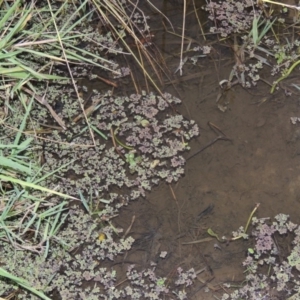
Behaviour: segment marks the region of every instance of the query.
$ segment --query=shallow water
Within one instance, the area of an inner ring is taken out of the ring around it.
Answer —
[[[179,265],[185,269],[192,267],[196,270],[206,269],[198,275],[198,279],[191,289],[190,299],[217,299],[213,296],[221,297],[223,291],[219,285],[224,282],[242,283],[244,277],[242,263],[251,241],[238,240],[227,245],[218,243],[221,248],[215,248],[216,240],[187,245],[181,243],[208,238],[207,228],[212,228],[220,237],[225,236],[230,237],[232,232],[245,225],[250,214],[256,204],[261,203],[255,216],[262,217],[273,217],[279,213],[289,214],[293,222],[300,223],[300,165],[298,164],[300,151],[300,137],[298,125],[291,125],[290,117],[299,116],[299,101],[296,96],[286,97],[282,91],[270,96],[268,86],[262,83],[255,88],[246,90],[239,86],[232,88],[228,94],[229,103],[226,113],[219,110],[216,101],[219,91],[219,81],[228,77],[234,62],[233,54],[228,49],[220,47],[211,57],[201,58],[195,66],[189,63],[184,66],[183,76],[197,74],[195,79],[183,80],[177,75],[173,75],[179,63],[180,39],[162,30],[161,16],[154,14],[152,17],[154,37],[153,42],[162,54],[173,80],[178,80],[175,85],[165,85],[164,90],[180,97],[183,103],[178,111],[188,118],[196,120],[200,127],[200,137],[190,143],[192,150],[184,155],[187,158],[218,136],[208,125],[208,121],[217,126],[231,141],[219,140],[187,162],[185,176],[175,185],[170,186],[162,184],[153,190],[147,199],[132,203],[125,209],[117,222],[125,228],[129,226],[132,214],[137,217],[132,229],[132,234],[136,239],[141,238],[141,243],[135,245],[125,260],[141,266],[147,266],[151,260],[158,262],[158,272],[171,276]],[[156,1],[155,5],[169,17],[176,31],[180,33],[182,8],[178,3],[167,1]],[[191,12],[188,17],[186,35],[204,45],[195,16]],[[211,204],[215,205],[213,210],[197,221],[197,216]],[[168,251],[166,259],[158,258],[160,251]],[[187,8],[192,11],[192,2]]]

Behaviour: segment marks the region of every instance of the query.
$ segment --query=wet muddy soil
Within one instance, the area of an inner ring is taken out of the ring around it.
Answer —
[[[250,240],[240,240],[227,244],[221,244],[215,239],[205,242],[185,245],[185,243],[209,237],[206,229],[211,228],[220,236],[230,237],[232,232],[245,225],[250,213],[257,203],[261,203],[256,215],[260,217],[273,217],[279,213],[289,214],[293,222],[300,223],[300,125],[293,125],[289,117],[300,116],[299,99],[294,96],[286,97],[282,91],[269,95],[269,87],[262,83],[249,91],[237,85],[230,92],[230,99],[227,111],[222,113],[215,102],[219,92],[219,81],[228,77],[234,62],[231,52],[219,54],[218,58],[207,57],[198,62],[196,66],[188,65],[184,68],[184,75],[201,72],[198,78],[184,81],[174,86],[166,86],[165,90],[179,96],[183,102],[179,110],[187,118],[196,120],[200,127],[200,136],[191,142],[191,151],[185,155],[187,158],[217,137],[217,133],[208,125],[208,121],[218,127],[231,140],[219,140],[186,162],[186,175],[175,185],[162,184],[154,189],[146,198],[133,203],[123,211],[116,223],[125,228],[129,226],[132,214],[137,218],[130,232],[137,241],[123,262],[134,263],[142,268],[149,265],[151,261],[158,262],[157,271],[172,277],[179,266],[185,269],[192,267],[199,272],[198,277],[190,291],[189,299],[219,299],[223,292],[221,284],[225,282],[240,284],[244,279],[242,263],[246,255],[247,248],[253,246]],[[179,28],[181,9],[168,2],[168,15],[175,18]],[[165,55],[167,64],[173,71],[178,60],[169,58],[170,52],[164,47],[159,50]],[[157,48],[167,44],[158,33],[155,41]],[[197,38],[194,28],[190,23],[189,35]],[[160,251],[168,251],[165,259],[159,257]],[[163,9],[167,7],[157,7]]]

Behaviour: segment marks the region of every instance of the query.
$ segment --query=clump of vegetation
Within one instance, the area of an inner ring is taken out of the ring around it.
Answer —
[[[247,257],[243,264],[245,268],[246,279],[240,288],[231,293],[225,293],[221,300],[230,299],[251,299],[255,300],[272,299],[287,299],[291,300],[299,298],[299,275],[300,267],[299,244],[300,234],[299,225],[291,222],[288,215],[282,214],[276,215],[272,223],[269,218],[263,218],[259,219],[255,217],[252,220],[253,230],[251,236],[254,240],[254,248],[249,248]],[[226,289],[231,288],[230,284],[225,284]],[[292,245],[291,249],[288,245]]]
[[[0,23],[1,40],[0,47],[1,52],[0,71],[3,79],[0,91],[1,121],[1,225],[0,238],[2,263],[0,287],[2,297],[14,295],[20,299],[28,299],[30,292],[43,299],[55,298],[57,294],[63,299],[115,299],[126,296],[132,299],[157,299],[161,296],[179,299],[187,299],[186,289],[196,276],[194,270],[185,271],[178,268],[178,280],[167,284],[166,278],[156,275],[154,266],[139,271],[132,266],[128,267],[127,282],[120,286],[115,269],[101,267],[101,261],[110,260],[130,249],[135,240],[113,224],[113,220],[119,213],[121,207],[142,196],[161,180],[176,182],[184,172],[185,159],[180,155],[189,149],[188,141],[199,133],[195,122],[187,120],[173,108],[181,101],[167,93],[162,94],[154,83],[157,93],[135,93],[128,97],[116,95],[112,90],[91,90],[78,82],[84,78],[105,80],[109,87],[114,86],[114,80],[130,74],[130,69],[117,63],[119,55],[128,50],[139,66],[140,61],[124,41],[125,35],[131,34],[147,59],[151,59],[136,34],[146,35],[147,25],[146,18],[139,9],[128,1],[120,3],[89,1],[77,3],[45,1],[27,4],[19,0],[14,2],[1,2]]]
[[[236,84],[240,84],[244,87],[249,88],[256,86],[259,81],[266,83],[271,87],[270,92],[272,93],[281,86],[286,94],[296,93],[300,89],[295,82],[291,85],[284,82],[295,69],[300,62],[299,57],[299,48],[300,42],[299,38],[295,36],[293,28],[298,24],[299,20],[298,7],[280,2],[264,0],[260,1],[232,1],[228,0],[223,2],[210,1],[204,8],[209,14],[209,18],[213,24],[210,28],[210,32],[220,35],[224,41],[228,41],[234,51],[235,59],[236,62],[227,80],[220,81],[220,85],[224,87],[226,82],[227,89]],[[268,70],[269,74],[275,78],[271,81],[261,78],[262,70]]]

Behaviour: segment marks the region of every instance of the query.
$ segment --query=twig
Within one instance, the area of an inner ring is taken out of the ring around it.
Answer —
[[[171,191],[173,197],[176,202],[176,205],[178,210],[177,219],[178,227],[178,231],[181,232],[180,219],[180,209],[179,205],[178,200],[170,183],[169,186],[169,187]]]
[[[194,157],[212,145],[219,140],[232,141],[232,139],[228,138],[221,130],[219,127],[214,124],[210,122],[208,122],[209,127],[216,133],[220,135],[216,137],[216,138],[211,141],[206,145],[190,156],[185,160],[187,161]]]
[[[115,138],[114,132],[112,126],[110,129],[111,134],[111,138],[115,149],[116,151],[120,156],[121,157],[125,160],[125,159],[121,152],[118,150]]]
[[[101,77],[97,75],[97,79],[98,78],[102,81],[108,85],[110,85],[116,88],[118,87],[117,83],[114,82],[105,78]]]
[[[130,231],[132,227],[135,220],[135,214],[132,218],[131,222],[128,228],[122,237],[122,239],[125,239],[128,234]]]
[[[88,117],[94,112],[97,107],[97,105],[104,99],[103,95],[102,97],[100,97],[93,102],[93,104],[88,107],[89,108],[84,109],[83,114],[80,114],[75,117],[72,121],[73,122],[77,123],[79,120],[85,116]]]
[[[185,30],[185,23],[186,19],[185,21],[186,15],[186,0],[183,0],[183,15],[182,32],[181,46],[180,55],[180,62],[179,66],[180,76],[182,76],[182,68],[184,63],[183,60],[183,48],[184,44]]]
[[[66,129],[66,127],[64,123],[61,119],[52,108],[49,104],[44,97],[41,97],[34,93],[32,91],[25,87],[22,87],[22,90],[34,97],[34,99],[38,101],[41,104],[47,107],[47,108],[53,117],[64,130]]]
[[[188,245],[195,244],[199,243],[208,242],[214,239],[215,238],[210,237],[206,237],[208,238],[205,238],[198,240],[187,242],[183,242],[182,245]]]
[[[209,147],[219,140],[224,140],[231,141],[231,139],[224,136],[219,136],[217,137],[210,142],[199,150],[186,159],[187,161],[194,157],[203,151],[207,148]]]

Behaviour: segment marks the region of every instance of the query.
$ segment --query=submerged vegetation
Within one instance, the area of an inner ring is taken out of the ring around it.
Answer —
[[[130,1],[45,1],[31,2],[18,0],[13,2],[0,0],[0,24],[0,70],[2,77],[0,92],[0,120],[1,124],[0,157],[1,200],[0,237],[1,254],[0,285],[1,297],[14,297],[18,299],[105,299],[187,299],[189,289],[197,275],[197,270],[178,267],[172,276],[156,272],[158,262],[153,262],[146,268],[140,270],[130,263],[124,280],[120,280],[115,268],[103,266],[103,262],[111,261],[130,250],[135,241],[130,235],[131,224],[125,232],[114,223],[123,207],[140,198],[161,182],[174,183],[184,174],[185,159],[182,154],[190,149],[189,141],[199,135],[198,124],[176,112],[181,100],[161,90],[160,86],[168,73],[161,62],[146,47],[152,42],[148,18],[140,7]],[[201,30],[207,30],[222,43],[231,44],[236,60],[228,79],[219,82],[223,90],[217,100],[219,109],[225,111],[228,104],[221,99],[233,85],[238,84],[245,88],[253,88],[261,81],[269,85],[271,94],[280,88],[287,94],[297,93],[300,88],[296,82],[288,85],[287,81],[299,64],[299,41],[293,31],[299,20],[294,7],[269,1],[228,0],[223,2],[209,1],[203,8],[208,14],[209,21]],[[280,295],[290,296],[299,295],[299,284],[293,277],[299,269],[298,226],[289,222],[287,216],[279,215],[271,226],[266,220],[254,219],[252,236],[256,239],[255,248],[251,248],[245,264],[248,272],[245,285],[230,294],[228,285],[222,299],[266,299],[277,289]],[[182,43],[178,72],[182,73],[187,62],[194,64],[212,51],[214,43],[203,40],[203,45],[192,48],[190,41],[187,51],[194,54],[184,59]],[[275,236],[294,233],[293,248],[286,258],[279,263]],[[133,70],[136,66],[143,75],[145,88],[141,88]],[[264,264],[269,268],[262,287],[258,271]],[[119,92],[118,87],[127,86],[129,81],[133,88],[128,92]],[[261,73],[266,70],[275,80],[262,79]],[[173,31],[168,17],[159,12]],[[168,253],[162,251],[158,259],[164,259]],[[158,11],[148,0],[151,7]]]

